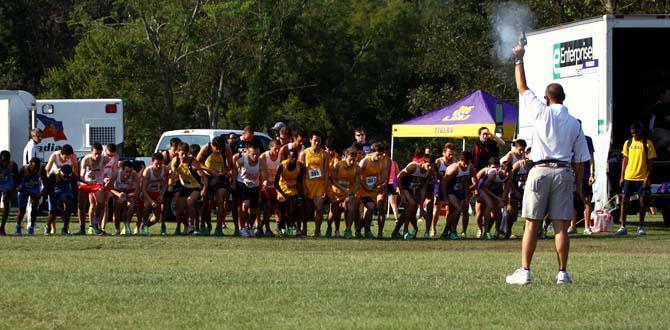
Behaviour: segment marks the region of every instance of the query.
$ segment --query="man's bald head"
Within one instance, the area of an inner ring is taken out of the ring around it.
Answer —
[[[560,84],[554,83],[552,83],[547,86],[545,93],[545,96],[549,99],[550,103],[555,104],[562,104],[565,98],[565,94],[563,88]]]

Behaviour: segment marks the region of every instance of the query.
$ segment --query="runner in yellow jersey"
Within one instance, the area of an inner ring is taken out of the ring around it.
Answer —
[[[228,198],[230,191],[230,176],[234,174],[235,169],[233,165],[232,149],[227,145],[223,136],[219,136],[212,139],[211,143],[202,148],[198,156],[198,161],[205,163],[205,170],[209,176],[209,193],[202,207],[201,214],[208,218],[210,215],[213,204],[217,207],[216,218],[216,227],[214,232],[214,236],[219,237],[223,236],[223,228],[225,221],[228,205]]]
[[[352,239],[352,231],[351,229],[353,221],[359,211],[358,203],[358,199],[356,195],[360,188],[360,170],[355,161],[356,153],[355,149],[349,148],[344,153],[344,158],[336,163],[331,174],[331,189],[329,193],[331,205],[331,213],[333,217],[329,217],[329,229],[334,219],[336,226],[336,237],[339,237],[339,225],[341,213],[345,211],[345,230],[344,237],[348,239]]]
[[[186,234],[191,234],[195,233],[196,223],[198,216],[197,202],[201,195],[206,195],[208,182],[203,168],[199,162],[189,155],[189,145],[185,143],[181,143],[178,147],[178,157],[173,159],[171,163],[171,171],[176,177],[175,189],[174,187],[178,225],[179,229],[179,223],[184,223],[186,230]]]
[[[288,158],[280,163],[275,176],[274,185],[277,192],[277,197],[281,214],[278,227],[281,236],[292,236],[294,233],[296,220],[300,221],[301,218],[302,198],[304,191],[303,180],[305,169],[304,165],[297,161],[299,154],[298,149],[290,149]]]
[[[380,143],[376,143],[371,146],[371,152],[362,159],[359,164],[360,170],[361,189],[359,191],[361,201],[365,208],[363,218],[356,226],[355,236],[361,239],[361,230],[364,229],[366,238],[374,238],[370,228],[372,214],[375,209],[380,210],[376,202],[377,197],[380,193],[382,188],[386,181],[382,178],[383,166],[382,155],[380,151],[382,149]]]
[[[330,176],[327,182],[326,192],[329,208],[327,224],[328,226],[326,232],[325,237],[329,238],[333,236],[332,227],[333,222],[335,222],[335,237],[340,238],[340,219],[341,213],[340,206],[341,200],[339,200],[338,196],[334,195],[332,182],[333,172],[336,163],[340,162],[339,155],[335,149],[334,142],[334,138],[328,137],[324,146],[325,150],[329,157],[329,168]]]
[[[326,180],[329,176],[329,170],[328,168],[329,158],[327,154],[321,147],[322,136],[319,132],[313,131],[310,140],[311,145],[300,154],[300,162],[304,164],[306,168],[306,172],[304,178],[306,205],[306,216],[303,224],[303,234],[307,232],[307,221],[314,218],[315,224],[314,236],[319,238],[321,225],[323,217],[322,212],[324,199],[326,192]]]

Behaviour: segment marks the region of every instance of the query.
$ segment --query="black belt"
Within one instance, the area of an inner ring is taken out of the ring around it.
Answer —
[[[531,167],[535,166],[539,167],[560,168],[565,168],[570,167],[570,163],[553,159],[545,159],[535,162],[530,162],[532,163]]]

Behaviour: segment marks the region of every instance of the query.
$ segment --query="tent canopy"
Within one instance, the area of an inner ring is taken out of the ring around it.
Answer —
[[[400,124],[392,125],[392,137],[443,137],[454,138],[477,137],[477,132],[480,127],[487,127],[493,133],[496,128],[496,108],[502,115],[502,125],[497,125],[503,129],[503,139],[511,140],[515,135],[518,118],[518,108],[479,89],[455,102],[413,119]]]

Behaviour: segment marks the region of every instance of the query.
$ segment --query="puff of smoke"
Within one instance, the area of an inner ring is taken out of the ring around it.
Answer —
[[[512,50],[518,43],[522,32],[532,30],[533,14],[528,5],[512,1],[508,2],[499,3],[494,7],[493,14],[489,19],[492,26],[493,41],[495,41],[493,49],[493,55],[497,58],[500,63],[504,63],[508,61],[512,58]]]

